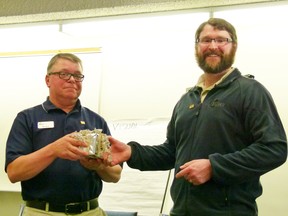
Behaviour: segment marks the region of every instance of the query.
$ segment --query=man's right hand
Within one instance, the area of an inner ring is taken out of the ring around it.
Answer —
[[[54,153],[55,157],[71,160],[79,160],[79,159],[88,155],[88,153],[80,148],[81,147],[87,147],[87,145],[85,142],[77,140],[71,136],[73,134],[68,134],[52,143],[51,144],[51,148]]]
[[[113,166],[124,162],[130,159],[131,155],[131,147],[128,145],[110,136],[108,136],[109,141],[111,145],[111,153],[112,159],[111,161],[111,157],[105,157],[104,159],[104,163],[108,165]]]

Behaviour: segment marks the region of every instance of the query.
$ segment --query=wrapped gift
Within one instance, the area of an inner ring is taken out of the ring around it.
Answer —
[[[104,153],[108,153],[110,158],[111,157],[110,152],[110,143],[106,134],[102,133],[102,129],[87,130],[89,129],[85,130],[81,130],[78,132],[73,133],[73,138],[84,142],[89,146],[85,147],[81,147],[82,149],[88,153],[88,157],[91,158],[103,158]]]

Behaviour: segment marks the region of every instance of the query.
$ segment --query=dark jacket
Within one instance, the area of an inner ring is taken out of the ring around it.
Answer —
[[[287,144],[285,132],[270,93],[258,82],[243,76],[236,68],[228,77],[210,91],[202,104],[200,100],[201,88],[195,87],[183,95],[175,107],[167,129],[167,139],[163,144],[156,146],[142,146],[135,142],[128,143],[132,148],[132,156],[127,163],[130,167],[142,170],[164,170],[175,168],[175,173],[179,172],[179,167],[189,161],[196,159],[209,159],[212,166],[212,179],[204,184],[198,186],[194,186],[183,178],[174,180],[171,189],[171,196],[174,202],[170,216],[254,216],[258,214],[257,207],[255,200],[262,194],[262,188],[259,180],[260,176],[284,163],[287,157]]]

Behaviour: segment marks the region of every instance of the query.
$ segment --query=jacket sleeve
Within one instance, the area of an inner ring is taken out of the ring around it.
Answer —
[[[160,145],[150,146],[143,146],[136,142],[129,142],[128,145],[130,145],[132,150],[132,156],[129,161],[127,161],[128,166],[132,168],[138,169],[142,171],[146,171],[167,170],[174,168],[175,159],[175,155],[174,150],[171,149],[167,146],[170,145],[166,142]]]
[[[276,168],[284,163],[287,158],[287,143],[286,134],[277,111],[276,107],[270,94],[261,84],[253,80],[253,85],[245,86],[240,87],[241,95],[239,99],[243,105],[242,110],[242,118],[243,126],[251,138],[251,139],[242,150],[226,154],[222,154],[216,153],[209,155],[212,167],[212,176],[215,181],[225,184],[233,184],[248,181],[254,178],[258,178],[262,175]]]

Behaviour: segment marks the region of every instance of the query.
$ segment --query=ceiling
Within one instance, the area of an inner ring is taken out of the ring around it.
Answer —
[[[273,2],[281,2],[281,0],[216,0],[157,0],[24,0],[0,0],[0,25],[37,22],[52,21],[67,20],[85,18],[99,17],[134,14],[181,10],[193,9],[210,8],[224,6],[264,3]]]

